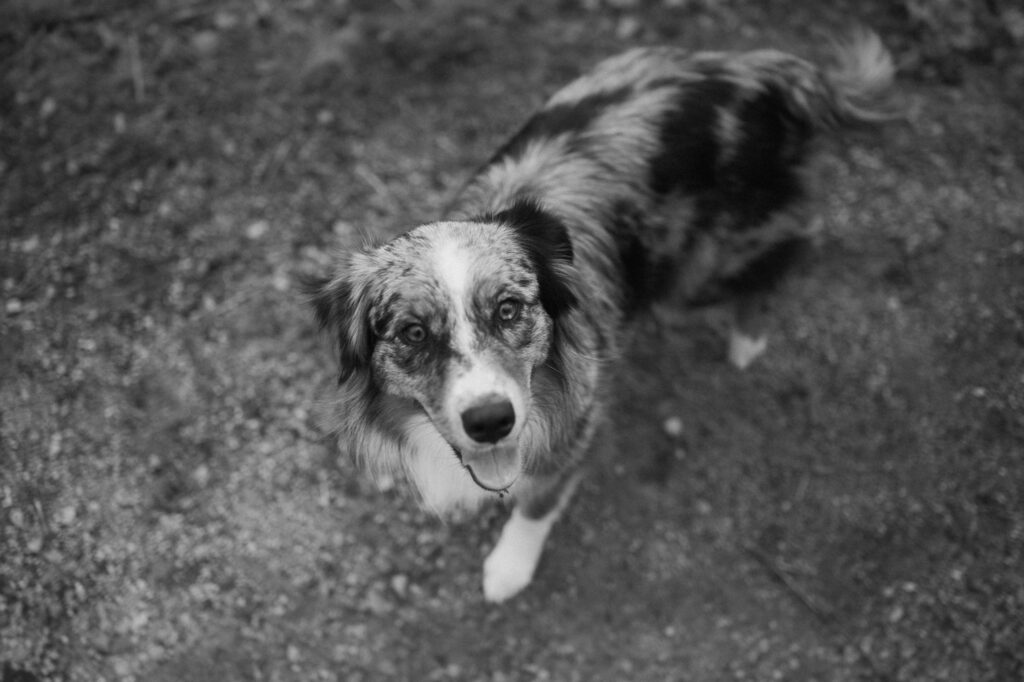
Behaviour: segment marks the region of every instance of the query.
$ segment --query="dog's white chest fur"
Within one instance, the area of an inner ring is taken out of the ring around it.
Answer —
[[[451,447],[441,436],[425,415],[409,422],[407,429],[410,445],[407,466],[408,475],[419,493],[424,507],[440,515],[444,515],[458,509],[474,509],[494,495],[477,486],[467,474]]]

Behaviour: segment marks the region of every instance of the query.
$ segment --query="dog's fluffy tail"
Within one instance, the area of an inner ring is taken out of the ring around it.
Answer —
[[[894,112],[879,108],[879,101],[892,84],[896,71],[892,55],[874,32],[862,28],[844,41],[834,41],[834,64],[823,70],[824,80],[832,90],[834,113],[840,123],[875,123],[888,121],[898,117]]]
[[[776,50],[755,51],[741,56],[742,66],[762,83],[773,83],[783,86],[777,91],[784,97],[792,115],[818,128],[831,129],[841,125],[875,123],[893,120],[896,115],[882,107],[883,95],[893,82],[895,69],[892,57],[876,34],[867,30],[860,30],[845,40],[834,42],[832,65],[821,69],[807,61]]]

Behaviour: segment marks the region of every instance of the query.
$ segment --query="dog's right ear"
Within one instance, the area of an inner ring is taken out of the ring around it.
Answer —
[[[320,328],[328,331],[336,343],[339,365],[339,384],[344,382],[355,372],[368,366],[371,358],[373,337],[369,317],[369,308],[364,285],[343,275],[332,279],[320,278],[308,279],[303,284],[304,291],[309,296]]]
[[[542,207],[540,203],[531,199],[517,199],[507,209],[484,218],[508,225],[512,228],[536,271],[542,304],[546,312],[555,320],[578,304],[578,299],[571,284],[574,279],[572,265],[574,256],[572,243],[566,225],[560,220]]]

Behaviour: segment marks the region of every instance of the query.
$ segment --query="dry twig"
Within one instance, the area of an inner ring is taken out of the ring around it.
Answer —
[[[755,559],[767,570],[769,574],[795,597],[799,603],[821,623],[828,623],[832,618],[832,611],[829,607],[819,604],[818,600],[807,594],[789,575],[779,568],[773,560],[762,551],[753,545],[746,544],[743,549]]]

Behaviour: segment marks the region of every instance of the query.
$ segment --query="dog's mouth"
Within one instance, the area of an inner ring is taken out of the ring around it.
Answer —
[[[501,497],[508,494],[510,488],[518,478],[518,464],[514,457],[511,462],[495,453],[488,454],[475,459],[472,464],[466,462],[460,449],[453,444],[448,443],[459,462],[468,473],[475,484],[483,490],[496,493]]]
[[[520,471],[520,461],[518,456],[508,454],[501,448],[492,447],[489,452],[466,457],[461,449],[445,437],[443,432],[431,418],[429,412],[421,406],[424,414],[444,440],[449,447],[461,466],[466,470],[474,484],[485,491],[496,493],[501,497],[510,494],[510,488],[518,479]]]

